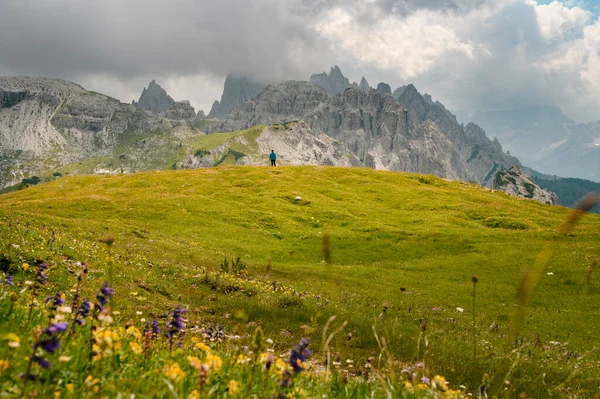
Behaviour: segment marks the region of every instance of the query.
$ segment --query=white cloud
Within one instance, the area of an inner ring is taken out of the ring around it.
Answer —
[[[569,7],[558,1],[554,1],[546,5],[539,5],[532,0],[528,3],[535,9],[540,30],[543,37],[548,40],[568,40],[581,37],[586,24],[591,17],[590,12],[578,7]]]
[[[428,71],[440,57],[447,53],[459,53],[468,58],[473,58],[473,46],[468,40],[462,41],[457,35],[452,25],[448,23],[448,17],[439,11],[425,10],[419,10],[405,18],[393,14],[379,17],[376,24],[361,24],[357,16],[352,15],[350,11],[342,8],[334,8],[326,13],[316,26],[317,31],[332,43],[335,47],[351,53],[355,59],[366,67],[371,66],[382,69],[395,69],[404,77],[409,78],[417,76]]]

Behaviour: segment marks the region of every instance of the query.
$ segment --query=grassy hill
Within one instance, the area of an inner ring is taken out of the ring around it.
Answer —
[[[600,244],[600,217],[587,214],[569,235],[556,233],[570,210],[512,197],[479,186],[422,175],[358,169],[315,167],[223,167],[186,171],[152,172],[111,176],[71,176],[0,196],[0,267],[10,271],[22,262],[49,261],[53,285],[66,289],[76,261],[90,264],[89,280],[96,285],[108,278],[116,288],[115,305],[124,320],[136,317],[135,312],[161,317],[178,302],[187,307],[192,324],[221,323],[230,334],[244,334],[250,326],[258,325],[283,348],[306,335],[321,349],[323,328],[332,315],[337,315],[335,328],[345,319],[349,325],[331,341],[332,358],[350,373],[363,371],[370,357],[377,359],[385,352],[398,372],[407,365],[423,361],[427,368],[474,393],[482,383],[486,386],[503,368],[505,353],[513,371],[504,376],[511,395],[523,392],[536,396],[575,394],[585,395],[599,388],[597,378],[600,314],[596,304],[600,298],[600,281],[591,268],[598,263]],[[552,253],[515,337],[509,328],[517,308],[515,298],[523,269],[533,265],[538,253],[547,246]],[[219,271],[224,258],[238,257],[247,267],[244,277]],[[477,355],[473,355],[473,275],[478,276],[475,326]],[[115,240],[111,247],[100,242],[105,236]]]

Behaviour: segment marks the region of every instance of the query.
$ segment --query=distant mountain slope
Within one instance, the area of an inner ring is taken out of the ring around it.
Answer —
[[[525,107],[513,110],[507,110],[478,112],[470,116],[462,115],[462,118],[467,118],[481,125],[491,136],[496,137],[511,154],[516,156],[525,164],[545,173],[600,181],[600,122],[578,124],[564,115],[558,107],[544,106]]]
[[[4,78],[0,83],[0,139],[2,175],[0,182],[4,186],[15,184],[34,175],[54,171],[58,173],[114,173],[152,169],[205,167],[219,164],[231,154],[236,164],[262,163],[269,145],[278,149],[291,164],[305,163],[372,167],[379,169],[427,173],[450,179],[467,180],[490,186],[497,172],[520,164],[518,160],[504,153],[500,144],[487,138],[485,132],[475,124],[460,125],[453,114],[426,94],[421,95],[412,84],[395,91],[395,99],[390,86],[382,81],[372,90],[364,78],[359,85],[349,83],[335,66],[329,74],[322,77],[339,93],[331,95],[320,85],[303,81],[290,81],[266,86],[255,95],[261,85],[246,78],[228,76],[218,111],[222,112],[229,106],[234,108],[222,119],[199,116],[187,101],[174,102],[154,80],[139,101],[150,110],[143,110],[65,81]],[[235,132],[236,139],[245,141],[202,146],[195,146],[219,132]],[[264,135],[247,137],[239,133],[255,126],[263,126]],[[168,103],[169,108],[156,113]]]
[[[324,133],[342,142],[364,165],[381,169],[411,171],[433,174],[453,179],[473,180],[485,185],[491,185],[496,172],[520,164],[517,159],[504,153],[500,144],[487,138],[484,131],[474,124],[460,125],[454,116],[441,103],[432,101],[431,96],[420,94],[412,84],[400,91],[396,91],[397,99],[393,97],[389,85],[380,82],[377,90],[364,91],[347,85],[339,68],[333,67],[330,75],[325,74],[318,79],[333,79],[346,89],[329,97],[326,90],[315,83],[292,81],[267,86],[259,95],[233,110],[223,121],[209,124],[205,129],[210,132],[243,130],[257,124],[283,123],[303,119],[315,134]]]
[[[170,130],[183,126],[188,127],[194,124],[196,120],[195,112],[189,103],[175,103],[163,113],[156,115],[104,95],[87,91],[80,86],[60,79],[25,77],[0,77],[0,97],[2,101],[0,105],[0,187],[16,184],[24,178],[73,162],[109,154],[120,145],[125,144],[130,137],[156,131]]]
[[[533,178],[536,184],[542,188],[557,194],[560,204],[564,206],[573,208],[583,197],[592,192],[600,193],[600,183],[595,182],[588,180],[576,178],[565,178],[541,173],[531,169],[525,168]],[[596,213],[600,213],[600,205],[591,210]]]

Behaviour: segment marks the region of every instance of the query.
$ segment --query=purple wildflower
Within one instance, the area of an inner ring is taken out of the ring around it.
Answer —
[[[77,316],[75,320],[77,324],[81,325],[85,324],[85,319],[90,313],[92,306],[91,301],[87,298],[83,300],[83,301],[80,305],[77,311]]]
[[[49,369],[51,365],[51,363],[41,357],[34,355],[32,355],[31,360],[36,363],[38,363],[41,367],[45,369]],[[27,377],[30,378],[31,376],[31,375]]]
[[[293,347],[290,353],[289,363],[297,374],[303,371],[302,363],[306,361],[311,354],[311,351],[307,348],[310,344],[310,340],[307,338],[302,338],[298,344]]]
[[[47,334],[52,335],[53,335],[57,333],[66,331],[68,327],[68,323],[66,322],[58,322],[60,323],[55,323],[51,325],[43,331]]]
[[[160,328],[158,320],[154,319],[150,322],[148,322],[144,331],[144,334],[148,334],[147,333],[151,334],[152,338],[157,338],[160,334]]]
[[[40,285],[44,285],[47,281],[47,276],[42,272],[47,269],[48,265],[44,263],[40,263],[36,265],[36,269],[37,269],[35,281]]]
[[[167,329],[166,336],[171,339],[175,334],[183,332],[185,327],[185,321],[182,315],[187,311],[180,306],[178,306],[170,313],[171,319],[167,324],[168,331]]]
[[[6,280],[4,282],[6,285],[11,286],[15,283],[13,281],[13,277],[12,275],[8,275],[6,278]]]
[[[222,341],[224,337],[224,333],[222,325],[215,326],[211,325],[210,325],[208,329],[202,328],[201,332],[204,338],[209,340],[213,342],[217,341],[218,342]]]
[[[53,297],[51,296],[46,298],[46,303],[51,303],[50,308],[53,311],[57,309],[58,307],[63,305],[65,301],[64,300],[60,291],[58,291]]]
[[[114,294],[114,290],[109,286],[108,282],[105,282],[100,289],[98,294],[96,296],[98,307],[98,311],[102,313],[104,306],[106,306],[109,300],[113,295]]]
[[[427,385],[430,385],[431,384],[430,379],[425,376],[424,375],[421,379],[421,383],[422,382]]]
[[[48,353],[52,354],[60,348],[60,342],[57,336],[53,335],[52,336],[46,339],[41,339],[34,344],[34,349],[40,347],[46,351]]]

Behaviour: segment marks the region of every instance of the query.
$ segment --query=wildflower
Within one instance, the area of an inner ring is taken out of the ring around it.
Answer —
[[[29,269],[30,265],[27,263],[23,263],[22,266],[23,271],[27,271]]]
[[[68,327],[68,323],[64,322],[58,322],[60,323],[56,323],[52,324],[47,328],[43,331],[47,334],[52,335],[57,333],[66,331]]]
[[[11,286],[14,284],[13,280],[13,276],[12,275],[8,275],[6,278],[5,283],[6,285]]]
[[[64,302],[64,297],[60,290],[55,295],[54,297],[47,297],[46,299],[46,303],[50,303],[51,304],[50,309],[54,311],[55,310],[59,307],[63,305],[65,301]]]
[[[70,383],[68,384],[66,384],[66,386],[68,393],[73,394],[74,392],[74,384]]]
[[[9,362],[6,360],[0,360],[0,374],[3,373],[4,370],[8,369],[9,365]]]
[[[464,311],[464,309],[460,307],[457,307],[456,310],[461,313],[465,312]]]
[[[72,313],[72,308],[69,306],[60,306],[56,309],[57,311],[58,312],[68,314]]]
[[[448,383],[447,382],[443,376],[437,375],[433,378],[433,386],[441,390],[445,390]]]
[[[138,355],[141,355],[143,352],[142,348],[140,346],[137,342],[130,342],[129,345],[131,351]]]
[[[89,315],[91,310],[92,310],[93,306],[89,299],[85,298],[83,301],[80,305],[77,311],[77,316],[75,320],[75,321],[78,325],[82,325],[85,324],[85,318]]]
[[[8,346],[11,348],[15,349],[19,347],[20,345],[20,339],[17,335],[13,333],[9,333],[4,336],[4,339],[8,341]]]
[[[222,359],[218,356],[211,353],[208,353],[206,359],[206,363],[209,367],[212,370],[217,371],[221,369],[222,365]]]
[[[110,286],[108,282],[105,282],[100,289],[98,294],[96,296],[99,312],[102,312],[107,303],[114,293],[113,289]]]
[[[36,273],[35,282],[40,285],[44,285],[47,281],[47,277],[44,273],[43,271],[47,269],[47,264],[43,263],[41,263],[35,266],[37,270]]]
[[[99,379],[92,378],[94,377],[90,375],[89,374],[84,383],[88,388],[93,388],[99,381]]]
[[[224,334],[222,325],[215,326],[211,325],[208,329],[202,329],[201,332],[204,338],[207,339],[212,342],[216,342],[214,341],[220,342],[224,338]]]
[[[200,399],[200,395],[198,391],[199,390],[194,390],[188,395],[187,399]]]
[[[63,356],[65,355],[61,356],[60,355],[59,360],[60,362],[65,363],[69,362],[71,359],[71,357],[67,356]]]
[[[211,352],[211,348],[207,345],[201,342],[200,342],[196,344],[196,348],[201,350],[205,352],[205,353],[209,353]]]
[[[102,349],[109,350],[119,350],[121,346],[119,342],[120,338],[117,332],[110,330],[98,330],[95,335],[96,342]]]
[[[202,362],[201,361],[198,357],[192,356],[187,356],[187,359],[190,366],[199,370],[202,366]]]
[[[48,361],[39,356],[35,355],[32,355],[31,358],[32,361],[39,364],[42,368],[47,369],[49,369],[51,365],[52,364]]]
[[[183,331],[185,327],[185,321],[183,318],[183,314],[187,311],[180,306],[177,306],[171,313],[171,320],[167,324],[168,330],[166,334],[168,338],[172,338],[176,334]]]
[[[176,382],[180,381],[181,380],[185,377],[186,373],[182,370],[177,362],[174,363],[170,365],[166,365],[163,370],[166,377]]]
[[[144,334],[149,333],[153,336],[151,337],[155,339],[160,335],[160,329],[158,320],[154,319],[154,320],[148,323],[147,324],[145,329],[144,330]]]
[[[234,394],[235,394],[239,391],[240,383],[235,380],[230,380],[227,386],[228,390],[229,393],[233,395]]]
[[[129,326],[126,331],[127,335],[137,340],[141,339],[142,334],[141,333],[135,326]]]
[[[308,358],[312,352],[307,348],[310,344],[310,340],[306,338],[302,338],[298,344],[291,349],[290,355],[289,362],[293,369],[297,373],[304,371],[304,363]]]
[[[431,383],[430,379],[425,376],[423,376],[420,381],[425,384],[429,386]]]

